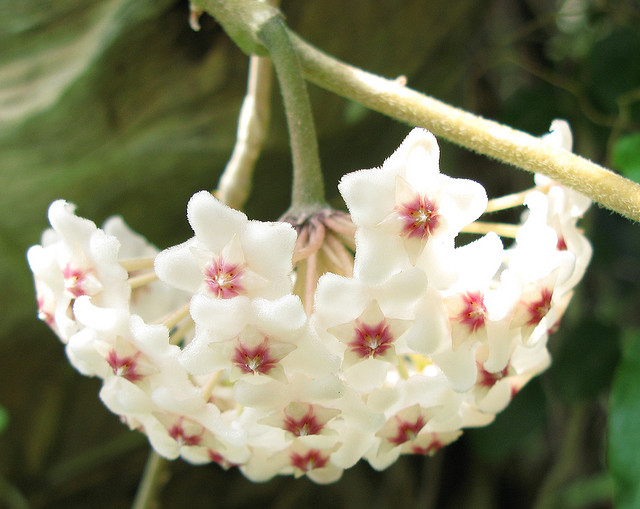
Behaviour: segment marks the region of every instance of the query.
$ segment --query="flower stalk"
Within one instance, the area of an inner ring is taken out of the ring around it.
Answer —
[[[292,52],[297,58],[306,78],[317,85],[344,97],[360,103],[371,109],[412,125],[428,129],[435,134],[461,146],[531,172],[545,175],[584,194],[597,203],[632,220],[640,222],[640,185],[589,160],[554,147],[528,134],[452,106],[406,87],[404,81],[386,79],[340,61],[317,49],[286,27],[278,10],[255,0],[198,0],[192,3],[194,7],[208,12],[216,18],[244,52],[264,55],[267,46],[273,59],[273,42],[266,45],[264,28],[267,24],[284,30],[288,34],[277,36],[282,43],[292,44]]]
[[[533,190],[537,190],[544,193],[548,192],[550,185],[544,186],[537,186],[534,188],[519,192],[495,198],[489,200],[486,208],[485,213],[495,212],[523,205],[527,194]]]
[[[279,16],[279,10],[268,3],[257,0],[193,0],[191,4],[191,26],[198,29],[197,18],[202,12],[206,12],[213,16],[222,26],[231,39],[248,55],[255,54],[266,57],[269,53],[258,37],[258,31],[265,21],[274,16]]]
[[[305,81],[300,63],[289,36],[289,31],[279,10],[268,3],[255,0],[197,0],[192,3],[192,10],[208,12],[221,24],[227,33],[242,50],[251,55],[269,56],[275,68],[283,98],[290,139],[293,163],[293,179],[292,202],[288,215],[307,214],[325,206],[324,187],[315,128]]]
[[[271,110],[271,93],[273,77],[273,67],[269,58],[252,55],[249,60],[249,66],[247,91],[241,107],[238,122],[236,143],[230,158],[220,178],[215,195],[224,203],[233,208],[242,209],[251,191],[253,173],[267,134]],[[275,7],[279,6],[280,0],[267,0],[269,4]]]
[[[149,455],[141,481],[131,509],[151,509],[157,505],[157,501],[162,487],[168,479],[167,471],[168,461],[152,450]]]
[[[170,330],[177,326],[181,321],[189,315],[189,303],[184,305],[158,322],[161,323]]]
[[[148,273],[139,275],[129,278],[128,281],[131,288],[134,289],[142,287],[148,284],[157,280],[157,276],[154,271]]]
[[[138,258],[133,258],[125,260],[120,260],[119,262],[122,267],[129,272],[146,269],[152,269],[154,262],[154,257],[140,257]]]
[[[528,171],[545,175],[584,194],[597,203],[632,220],[640,222],[640,185],[593,162],[572,153],[562,150],[526,133],[470,113],[413,90],[396,81],[383,78],[344,63],[316,49],[294,33],[288,32],[307,79],[321,87],[362,104],[371,109],[412,125],[422,127],[456,144]]]
[[[278,77],[286,114],[291,145],[293,164],[293,174],[292,204],[289,213],[295,215],[296,211],[308,213],[310,208],[319,208],[325,205],[324,192],[324,184],[322,175],[315,127],[306,85],[298,59],[291,43],[287,29],[281,16],[273,16],[262,25],[258,32],[258,38],[268,49]]]
[[[516,237],[520,226],[510,224],[502,223],[476,221],[461,229],[461,232],[479,234],[485,234],[490,232],[494,232],[503,237],[514,238]]]
[[[253,171],[266,137],[270,114],[271,85],[273,72],[272,65],[268,58],[255,56],[250,57],[247,92],[240,113],[237,131],[237,140],[228,163],[219,180],[216,196],[224,203],[236,209],[241,209],[250,195]]]

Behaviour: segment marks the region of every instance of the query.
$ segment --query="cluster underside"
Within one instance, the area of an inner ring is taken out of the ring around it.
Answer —
[[[202,190],[190,199],[186,213],[195,236],[185,242],[160,252],[115,216],[102,227],[75,215],[74,206],[58,199],[48,210],[52,228],[27,254],[35,279],[39,315],[63,341],[69,360],[81,373],[102,378],[101,400],[131,428],[145,432],[155,450],[166,458],[239,467],[251,480],[263,481],[279,474],[305,475],[319,483],[335,482],[345,470],[364,458],[376,469],[385,469],[402,454],[431,454],[458,438],[464,428],[488,425],[526,383],[549,366],[548,337],[555,330],[590,259],[592,249],[577,225],[590,200],[541,176],[524,196],[522,220],[509,244],[493,231],[461,246],[459,233],[486,211],[488,199],[481,184],[440,174],[438,144],[431,133],[415,128],[382,167],[346,174],[338,185],[350,215],[326,209],[298,224],[253,221]],[[570,150],[570,133],[565,123],[555,122],[545,141]]]

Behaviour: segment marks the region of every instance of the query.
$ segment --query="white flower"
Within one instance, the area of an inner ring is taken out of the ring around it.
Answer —
[[[127,308],[131,289],[127,283],[127,273],[118,262],[118,252],[120,245],[116,238],[97,228],[93,222],[74,215],[75,206],[62,200],[57,200],[50,205],[48,216],[53,229],[45,232],[42,239],[42,244],[31,247],[27,254],[30,267],[34,274],[40,315],[49,324],[64,342],[79,329],[71,308],[75,299],[84,295],[92,296],[97,304],[107,307]]]
[[[536,173],[535,180],[536,184],[541,186],[546,185],[551,185],[556,188],[551,193],[564,195],[563,206],[563,211],[555,207],[554,212],[561,213],[565,220],[572,220],[582,217],[592,203],[589,198],[574,190],[555,183],[552,179]],[[551,122],[550,132],[542,136],[543,141],[556,147],[570,152],[573,148],[573,138],[568,121],[557,119]]]
[[[217,302],[205,296],[195,296],[192,306],[192,312],[198,325],[194,338],[184,351],[182,357],[183,364],[190,373],[199,374],[211,373],[223,369],[232,370],[231,376],[234,381],[244,374],[266,375],[285,381],[286,377],[283,369],[291,370],[299,369],[316,374],[328,365],[323,362],[336,363],[320,350],[307,327],[305,314],[300,301],[296,296],[288,295],[279,299],[271,300],[257,298],[246,302],[247,306],[236,308],[230,307],[226,319],[218,314]],[[301,354],[296,356],[298,349]]]
[[[336,434],[335,430],[328,428],[327,425],[331,420],[341,413],[338,409],[329,408],[304,402],[294,401],[286,406],[281,412],[274,413],[262,419],[261,423],[281,428],[292,437],[296,437],[320,434]]]
[[[343,176],[339,188],[357,228],[355,270],[359,278],[375,284],[383,281],[391,275],[409,266],[414,265],[427,246],[437,240],[451,241],[463,227],[477,218],[486,208],[487,198],[483,187],[473,181],[448,177],[439,172],[439,149],[434,136],[426,130],[414,129],[395,152],[380,168],[359,171]]]
[[[555,231],[557,235],[557,250],[562,251],[568,251],[575,256],[574,268],[573,273],[565,284],[570,287],[575,286],[582,278],[592,256],[592,246],[577,226],[578,219],[582,217],[592,203],[590,199],[578,192],[560,185],[548,178],[541,175],[536,175],[535,180],[537,185],[550,187],[547,193],[549,202],[547,213],[547,222]],[[551,125],[550,132],[542,137],[546,142],[568,151],[572,151],[572,135],[568,123],[563,120],[554,120]]]
[[[51,203],[48,216],[53,228],[43,234],[41,245],[32,246],[27,253],[28,260],[34,275],[39,313],[39,317],[54,329],[65,343],[80,327],[73,313],[73,303],[81,296],[91,296],[93,304],[107,308],[128,309],[148,320],[159,319],[185,300],[185,294],[157,281],[143,288],[130,289],[138,276],[146,281],[156,280],[150,261],[137,270],[128,273],[120,263],[124,260],[143,257],[150,260],[158,253],[157,249],[129,228],[120,217],[112,217],[106,221],[103,229],[98,229],[93,222],[75,215],[75,206],[62,200]]]
[[[189,294],[176,289],[161,281],[154,280],[155,276],[151,263],[147,262],[144,268],[129,271],[129,283],[135,285],[137,280],[144,280],[142,286],[135,286],[132,290],[129,304],[131,313],[139,315],[147,321],[155,321],[160,319],[188,301]],[[142,236],[131,230],[120,216],[112,216],[106,220],[102,228],[105,233],[116,238],[120,244],[120,248],[118,252],[118,260],[122,263],[131,260],[152,260],[160,251]],[[152,282],[147,283],[146,279]]]
[[[238,465],[247,460],[249,453],[247,449],[242,447],[234,447],[225,442],[222,438],[204,425],[199,420],[186,417],[178,414],[157,412],[151,419],[146,419],[144,430],[148,435],[155,449],[163,456],[169,459],[174,459],[180,456],[191,463],[200,464],[215,462],[226,468],[232,465]]]
[[[586,199],[548,179],[536,178],[538,185],[525,195],[522,224],[502,227],[458,248],[460,230],[486,232],[486,224],[472,223],[486,209],[487,197],[480,184],[440,174],[438,146],[432,134],[416,128],[382,167],[344,175],[339,188],[354,219],[330,209],[311,210],[275,223],[254,222],[203,191],[192,196],[186,212],[195,235],[190,240],[160,252],[114,217],[100,230],[90,221],[74,216],[72,206],[58,200],[50,208],[51,230],[27,254],[35,277],[39,316],[62,337],[71,363],[83,374],[102,378],[101,400],[129,426],[146,433],[153,448],[166,458],[239,467],[250,480],[265,481],[276,475],[306,476],[318,483],[333,482],[362,458],[378,469],[386,468],[402,454],[430,455],[459,437],[463,428],[488,425],[530,379],[551,363],[547,345],[591,256],[591,247],[576,222],[588,206]],[[569,127],[556,121],[545,141],[570,150]],[[516,243],[505,249],[498,235],[514,236]]]
[[[286,223],[267,223],[256,221],[249,221],[245,215],[222,204],[208,192],[202,191],[192,196],[187,208],[187,215],[195,234],[189,241],[161,252],[156,259],[156,271],[160,279],[175,287],[194,294],[201,293],[213,299],[230,299],[241,296],[250,297],[278,298],[290,292],[292,285],[291,275],[293,250],[296,236],[292,227]]]
[[[368,285],[355,278],[347,278],[328,273],[320,279],[316,299],[316,308],[313,325],[327,349],[342,359],[342,371],[345,378],[357,389],[367,392],[369,388],[378,386],[384,382],[389,370],[397,370],[398,355],[413,353],[403,338],[415,338],[421,331],[410,331],[416,317],[415,306],[426,290],[427,282],[423,272],[415,267],[397,274],[381,285]]]
[[[180,349],[169,343],[169,331],[162,325],[148,325],[139,316],[131,315],[125,310],[103,308],[93,305],[88,295],[77,299],[74,306],[74,313],[83,328],[69,339],[66,350],[71,363],[82,373],[89,376],[98,376],[104,380],[100,396],[107,407],[118,415],[139,418],[141,414],[159,410],[153,400],[154,391],[167,385],[187,392],[195,390],[178,361]]]
[[[350,322],[332,328],[327,331],[347,346],[344,356],[343,370],[360,361],[371,359],[395,363],[397,359],[394,343],[410,326],[411,322],[407,320],[388,318],[383,314],[377,301],[373,300],[357,318]]]

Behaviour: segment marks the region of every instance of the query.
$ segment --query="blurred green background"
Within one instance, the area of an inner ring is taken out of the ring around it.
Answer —
[[[163,249],[191,236],[184,213],[188,198],[197,190],[214,188],[234,144],[238,110],[245,90],[247,60],[210,17],[203,16],[201,33],[188,28],[188,2],[169,0],[27,0],[19,2],[0,1],[0,241],[3,325],[0,341],[0,450],[0,508],[129,508],[148,452],[145,438],[127,430],[98,402],[99,381],[82,377],[68,365],[62,345],[36,316],[36,305],[25,253],[45,229],[47,204],[58,197],[77,203],[79,214],[101,224],[108,215],[121,214],[132,227]],[[237,472],[174,462],[161,499],[165,508],[337,507],[362,508],[612,508],[615,489],[618,507],[640,508],[640,232],[638,225],[595,207],[582,222],[596,249],[593,261],[560,330],[550,339],[554,363],[548,372],[527,386],[491,427],[466,432],[462,439],[433,458],[404,458],[381,474],[362,464],[346,472],[339,483],[321,488],[304,479],[279,478],[264,484],[251,484]],[[544,134],[553,118],[567,118],[574,129],[575,151],[640,181],[640,6],[635,0],[328,0],[311,2],[281,1],[289,25],[316,46],[348,62],[387,77],[406,76],[410,87],[536,135]],[[329,197],[340,206],[335,185],[343,173],[383,163],[410,128],[311,86]],[[288,208],[290,164],[280,98],[275,87],[271,128],[246,211],[251,218],[275,219]],[[532,177],[441,141],[443,172],[480,180],[492,197],[525,188]]]

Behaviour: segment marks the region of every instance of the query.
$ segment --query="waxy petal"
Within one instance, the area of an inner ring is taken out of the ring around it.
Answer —
[[[244,229],[248,220],[246,215],[223,204],[207,191],[200,191],[192,196],[187,206],[187,217],[196,237],[203,247],[215,253],[220,253],[233,236]]]

